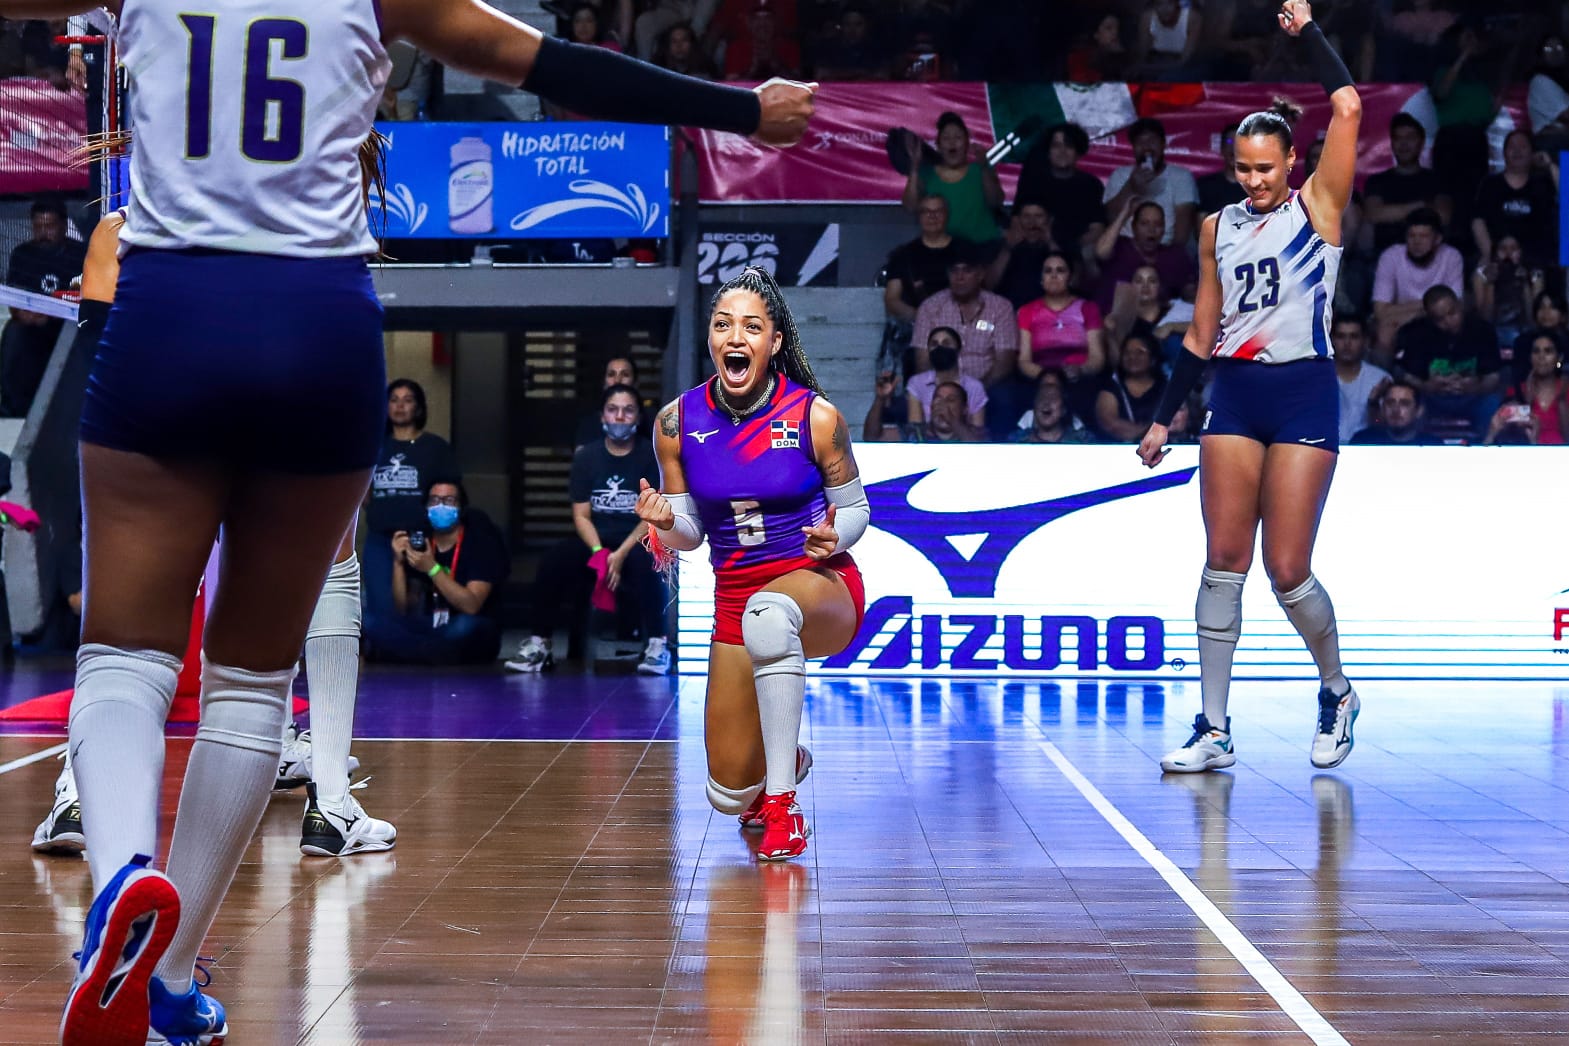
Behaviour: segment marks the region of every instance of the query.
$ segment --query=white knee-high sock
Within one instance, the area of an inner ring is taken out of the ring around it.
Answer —
[[[804,619],[800,606],[786,594],[764,590],[750,597],[743,615],[743,641],[752,660],[766,764],[765,791],[770,795],[796,791],[797,750],[804,703],[805,660],[800,634]]]
[[[280,727],[296,669],[257,673],[203,660],[201,718],[183,784],[167,870],[181,897],[182,912],[179,929],[156,971],[172,992],[187,990],[199,950],[259,822],[276,776],[280,753]]]
[[[361,624],[360,570],[357,558],[352,556],[332,566],[307,632],[305,659],[310,686],[312,741],[312,774],[319,800],[340,801],[349,789],[348,766],[357,694]]]
[[[1314,575],[1310,574],[1305,582],[1289,592],[1276,591],[1276,597],[1291,623],[1303,639],[1318,668],[1323,685],[1342,696],[1350,686],[1343,673],[1338,637],[1338,628],[1332,602]]]
[[[164,730],[181,666],[180,657],[158,651],[120,649],[100,644],[84,644],[78,649],[75,688],[69,719],[69,770],[75,774],[95,894],[136,854],[156,856],[158,803],[164,764]]]
[[[1200,664],[1203,713],[1213,727],[1226,731],[1229,694],[1235,648],[1239,640],[1241,625],[1241,600],[1246,574],[1218,570],[1206,567],[1203,572],[1195,610]]]

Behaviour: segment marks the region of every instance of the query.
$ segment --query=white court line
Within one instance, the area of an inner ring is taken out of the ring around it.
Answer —
[[[63,742],[58,744],[24,757],[0,765],[0,774],[4,774],[53,757],[65,751],[68,745]]]
[[[1190,879],[1144,835],[1048,740],[1040,742],[1044,752],[1063,774],[1130,846],[1147,861],[1281,1008],[1318,1046],[1351,1046],[1348,1042],[1269,961]]]

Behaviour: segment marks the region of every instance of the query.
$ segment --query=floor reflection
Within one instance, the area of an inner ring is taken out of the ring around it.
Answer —
[[[703,984],[709,1042],[723,1044],[775,1044],[791,1046],[804,1040],[804,986],[798,931],[799,914],[811,891],[810,870],[805,864],[785,862],[715,868],[707,888],[707,927]]]

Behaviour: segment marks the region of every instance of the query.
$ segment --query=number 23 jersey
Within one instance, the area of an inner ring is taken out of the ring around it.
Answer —
[[[1333,356],[1328,335],[1342,248],[1326,243],[1315,230],[1299,193],[1295,191],[1278,207],[1264,214],[1253,210],[1248,202],[1225,206],[1217,217],[1215,252],[1218,275],[1223,294],[1220,327],[1213,356],[1274,363]]]
[[[827,514],[822,476],[814,459],[809,413],[816,394],[779,374],[771,401],[761,410],[737,423],[714,402],[712,381],[683,393],[679,403],[681,465],[710,545],[710,557],[716,572],[774,562],[805,560],[803,527],[819,525]]]
[[[130,76],[129,108],[133,142],[130,206],[121,239],[123,245],[175,249],[194,247],[297,257],[322,257],[373,254],[376,250],[363,202],[358,150],[369,132],[390,71],[375,0],[223,0],[205,5],[165,0],[123,0],[120,24],[120,57]]]

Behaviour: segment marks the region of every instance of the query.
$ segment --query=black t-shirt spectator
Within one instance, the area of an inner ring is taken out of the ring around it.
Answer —
[[[1357,431],[1350,440],[1350,444],[1361,445],[1398,446],[1404,445],[1425,446],[1443,445],[1443,440],[1425,431],[1419,431],[1403,439],[1396,439],[1390,430],[1382,424],[1368,427]]]
[[[1091,225],[1108,221],[1103,200],[1105,187],[1101,180],[1086,171],[1076,169],[1066,178],[1056,176],[1052,171],[1049,159],[1049,144],[1042,139],[1026,157],[1015,192],[1015,209],[1026,203],[1041,203],[1052,218],[1052,237],[1071,252],[1075,250]]]
[[[918,238],[895,247],[889,256],[886,265],[886,278],[901,280],[901,301],[915,309],[931,295],[946,289],[948,285],[947,270],[952,261],[968,248],[968,242],[954,236],[944,248],[930,248]]]
[[[1364,197],[1379,197],[1385,204],[1406,204],[1423,201],[1431,204],[1443,191],[1437,174],[1429,168],[1422,168],[1408,175],[1392,168],[1369,176],[1363,187]],[[1394,244],[1405,242],[1406,222],[1402,220],[1394,222],[1383,222],[1374,224],[1374,249],[1377,253]]]
[[[1497,372],[1500,366],[1496,332],[1492,325],[1476,316],[1468,315],[1463,320],[1460,330],[1454,334],[1444,331],[1426,317],[1419,317],[1401,327],[1396,336],[1396,366],[1405,373],[1422,380],[1441,375],[1484,376]]]
[[[1049,244],[1032,244],[1020,243],[1010,249],[1008,262],[994,291],[1009,300],[1016,310],[1042,296],[1042,270],[1047,254],[1056,249]]]
[[[436,563],[450,570],[456,582],[462,586],[474,581],[490,582],[492,588],[478,613],[491,616],[500,606],[499,594],[503,583],[510,574],[511,562],[504,538],[495,523],[482,511],[471,508],[464,511],[462,537],[451,549],[443,551],[430,544]],[[410,603],[421,608],[422,616],[429,618],[435,611],[443,609],[456,613],[435,589],[434,583],[428,576],[417,574],[405,565],[411,586],[420,585],[419,596]]]
[[[1240,184],[1233,179],[1228,179],[1223,170],[1197,177],[1196,182],[1199,199],[1198,211],[1200,215],[1206,215],[1220,211],[1225,205],[1243,202],[1246,198],[1246,192]]]
[[[456,458],[446,440],[430,432],[423,432],[412,441],[385,436],[377,465],[373,470],[367,513],[367,526],[373,533],[390,534],[396,531],[430,530],[426,515],[426,491],[433,479],[457,477]]]
[[[1141,424],[1152,423],[1166,387],[1166,379],[1159,375],[1149,389],[1141,395],[1135,395],[1124,385],[1120,376],[1114,374],[1104,380],[1101,385],[1102,390],[1111,392],[1116,399],[1119,418]]]
[[[1525,186],[1519,189],[1512,187],[1501,172],[1484,177],[1478,188],[1473,215],[1482,219],[1494,241],[1509,235],[1515,236],[1520,242],[1525,260],[1534,267],[1556,265],[1559,215],[1557,196],[1550,175],[1533,169]]]
[[[572,503],[589,503],[592,523],[605,547],[612,550],[626,540],[637,525],[636,504],[642,478],[657,486],[659,482],[659,469],[653,446],[644,439],[636,439],[629,454],[618,456],[611,454],[602,438],[579,447],[574,455],[569,482],[569,495]]]
[[[75,278],[81,274],[85,255],[85,245],[79,240],[65,239],[55,244],[31,241],[18,244],[11,253],[7,269],[7,284],[18,289],[44,294],[49,294],[68,289]]]

